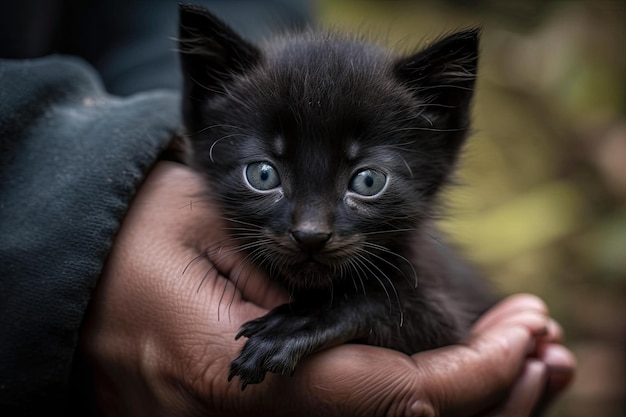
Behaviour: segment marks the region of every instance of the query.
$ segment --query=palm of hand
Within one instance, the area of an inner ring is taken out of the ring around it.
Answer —
[[[371,346],[344,345],[315,354],[303,361],[294,376],[269,375],[264,382],[241,392],[237,384],[228,382],[229,366],[245,342],[234,340],[240,326],[288,300],[287,294],[274,283],[242,262],[242,257],[227,247],[219,215],[207,202],[197,198],[207,191],[198,175],[177,164],[161,163],[150,176],[139,192],[125,220],[99,284],[81,339],[81,349],[91,362],[96,376],[94,386],[105,414],[128,415],[195,415],[198,411],[246,415],[306,414],[353,415],[427,415],[456,410],[455,415],[473,415],[504,400],[506,392],[514,387],[512,395],[502,408],[515,401],[529,404],[530,410],[541,394],[546,372],[546,363],[536,359],[530,367],[527,358],[532,344],[544,352],[557,350],[562,368],[573,370],[573,358],[559,345],[560,331],[550,320],[542,303],[535,298],[523,297],[506,301],[485,316],[476,326],[476,335],[467,346],[454,346],[411,356]],[[558,388],[557,393],[571,378],[571,371]]]

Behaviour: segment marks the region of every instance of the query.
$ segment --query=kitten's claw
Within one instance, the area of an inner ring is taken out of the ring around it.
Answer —
[[[240,385],[241,391],[244,391],[249,384],[256,384],[262,382],[265,376],[265,374],[260,375],[255,372],[248,372],[251,370],[245,370],[242,366],[237,365],[233,362],[231,366],[228,378],[229,383],[235,376],[239,376],[240,381]]]
[[[297,363],[301,357],[298,353],[293,351],[290,347],[293,344],[279,338],[269,340],[264,336],[257,337],[252,336],[246,343],[238,357],[231,363],[229,377],[229,381],[238,375],[243,389],[250,384],[256,384],[263,381],[267,372],[271,372],[286,375],[293,375]]]
[[[263,381],[267,372],[277,373],[284,375],[293,375],[297,364],[301,358],[307,355],[310,351],[307,347],[312,345],[309,342],[311,335],[302,329],[310,325],[309,320],[296,320],[288,314],[283,314],[279,312],[272,312],[267,315],[243,324],[235,339],[242,337],[248,338],[238,357],[231,363],[229,377],[229,381],[238,376],[241,383],[242,391],[248,384],[256,384]]]

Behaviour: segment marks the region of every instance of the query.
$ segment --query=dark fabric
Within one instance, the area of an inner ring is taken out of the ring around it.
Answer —
[[[137,188],[178,127],[179,103],[173,92],[150,92],[119,99],[103,92],[126,95],[161,88],[178,89],[181,81],[175,42],[179,0],[22,0],[0,2],[0,58],[35,58],[58,52],[83,57],[96,71],[79,59],[56,56],[28,61],[0,60],[0,416],[18,416],[68,414],[64,408],[81,321],[119,226]],[[206,6],[254,41],[271,31],[309,23],[312,0],[191,0],[185,2]]]
[[[273,31],[282,30],[286,27],[301,27],[309,22],[312,11],[312,0],[61,0],[31,0],[9,1],[0,1],[0,58],[34,58],[54,53],[69,54],[83,57],[96,68],[103,79],[107,91],[120,95],[125,95],[156,88],[166,88],[179,89],[181,82],[176,45],[178,9],[178,3],[190,3],[207,7],[251,40],[257,40]]]
[[[51,57],[30,61],[0,61],[0,416],[54,414],[63,406],[81,321],[111,245],[133,195],[158,156],[171,140],[179,126],[179,99],[173,92],[159,91],[140,94],[122,99],[106,95],[95,72],[83,62],[75,58]]]

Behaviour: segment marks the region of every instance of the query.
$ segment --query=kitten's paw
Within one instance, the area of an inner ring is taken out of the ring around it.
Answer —
[[[300,358],[295,355],[287,348],[283,344],[287,341],[271,340],[264,340],[263,337],[252,337],[247,341],[238,357],[231,363],[229,377],[229,381],[238,376],[240,380],[242,391],[250,384],[256,384],[263,381],[267,372],[271,372],[281,374],[293,374],[296,366]]]
[[[267,315],[244,324],[236,337],[237,339],[243,336],[248,338],[238,357],[230,365],[229,382],[237,375],[240,379],[242,390],[248,385],[262,382],[267,372],[289,375],[293,374],[298,363],[304,356],[316,349],[312,342],[315,326],[311,326],[313,319],[301,317],[296,318],[292,316],[273,311]]]

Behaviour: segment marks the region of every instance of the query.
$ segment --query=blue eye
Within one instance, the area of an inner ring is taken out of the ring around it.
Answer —
[[[264,191],[273,189],[279,186],[281,182],[277,171],[274,166],[267,162],[263,161],[259,162],[255,162],[248,165],[245,170],[245,177],[250,186],[257,190]]]
[[[354,192],[363,196],[374,196],[382,191],[387,181],[386,175],[377,171],[370,169],[365,169],[355,174],[351,180],[349,185],[349,189]]]

